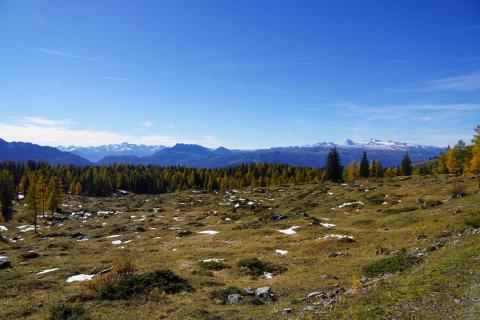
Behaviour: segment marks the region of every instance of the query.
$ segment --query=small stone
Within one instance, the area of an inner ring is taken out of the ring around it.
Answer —
[[[12,268],[12,264],[11,263],[8,259],[7,257],[0,257],[0,270],[3,269]]]
[[[292,309],[290,308],[284,308],[282,314],[284,315],[288,315],[292,313]]]
[[[249,287],[248,287],[244,289],[244,294],[251,296],[254,296],[255,294],[255,290]]]
[[[275,296],[270,287],[260,287],[262,288],[257,288],[255,292],[255,297],[266,300],[267,299],[273,299],[274,297]]]
[[[228,294],[227,300],[227,304],[234,304],[238,302],[242,297],[240,294],[230,294],[229,296]]]

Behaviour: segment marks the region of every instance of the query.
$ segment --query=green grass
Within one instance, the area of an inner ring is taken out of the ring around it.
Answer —
[[[431,319],[440,318],[446,314],[455,319],[479,318],[471,309],[478,294],[478,268],[480,252],[477,235],[456,238],[456,233],[476,227],[480,194],[474,180],[464,179],[462,183],[466,196],[451,199],[451,185],[458,182],[458,178],[450,176],[424,176],[422,177],[362,180],[344,185],[327,182],[316,184],[290,185],[269,189],[262,193],[244,189],[228,193],[194,193],[189,191],[158,195],[128,195],[120,197],[66,197],[62,207],[66,214],[62,224],[48,229],[40,218],[39,229],[43,236],[35,237],[32,232],[22,233],[16,228],[23,224],[24,202],[16,203],[14,219],[4,224],[9,230],[1,233],[0,254],[9,258],[14,268],[0,270],[0,319],[46,319],[52,307],[76,301],[73,305],[82,307],[91,319],[133,319],[140,320],[156,318],[175,319],[279,319],[284,307],[293,308],[292,319],[315,318],[353,319],[404,318]],[[320,315],[303,309],[310,303],[304,298],[312,291],[325,290],[336,284],[347,291],[352,285],[352,279],[365,275],[363,269],[376,274],[395,271],[394,277],[379,281],[367,290],[346,298],[332,310],[323,308]],[[235,305],[223,304],[222,291],[226,288],[255,288],[271,286],[277,300],[261,303],[247,296]],[[96,216],[84,221],[68,219],[69,212],[81,211],[96,212],[100,210],[117,210],[122,213],[105,217]],[[421,262],[412,264],[394,256],[403,248],[427,251]],[[68,276],[80,274],[96,274],[111,267],[111,272],[96,276],[89,283],[66,283]],[[246,206],[238,208],[232,215],[233,202],[228,202],[233,197],[255,202],[259,212]],[[329,234],[353,235],[355,242],[318,239]],[[442,199],[442,205],[420,207],[418,199]],[[297,234],[285,235],[279,231],[298,225]],[[155,275],[156,270],[170,270],[175,277]],[[349,255],[341,258],[328,258],[332,252],[343,252]],[[117,260],[127,256],[131,257],[132,264],[118,264]],[[358,200],[364,205],[337,207],[341,204]],[[70,235],[82,233],[88,241],[78,241]],[[42,270],[59,268],[51,273],[36,275]],[[220,231],[214,235],[197,233],[206,230]],[[179,230],[190,230],[189,235],[178,237]],[[87,287],[99,285],[96,296]],[[200,263],[207,260],[223,259],[221,263]],[[289,251],[284,255],[276,254],[276,249]],[[264,272],[273,273],[272,279],[263,276]],[[217,302],[212,299],[213,292],[217,292]],[[113,240],[121,240],[122,244],[112,244]],[[275,216],[286,217],[282,219],[267,218]],[[35,258],[29,251],[39,253]],[[7,239],[21,239],[13,243]],[[324,223],[334,224],[327,228]]]
[[[420,262],[421,260],[419,257],[411,256],[404,254],[399,254],[390,257],[384,258],[367,265],[362,268],[363,273],[367,276],[372,276],[370,277],[379,276],[388,273],[393,273],[401,271],[404,271],[408,268]]]
[[[108,275],[99,281],[95,281],[87,287],[92,291],[94,298],[99,299],[113,300],[122,299],[127,299],[138,294],[144,294],[156,289],[167,294],[175,294],[183,291],[188,292],[194,291],[193,287],[185,280],[169,270],[158,270],[150,273],[135,275],[137,274],[126,273],[116,274],[112,276]]]

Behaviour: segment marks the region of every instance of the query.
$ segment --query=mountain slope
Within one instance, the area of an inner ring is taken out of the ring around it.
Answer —
[[[32,143],[16,142],[10,142],[0,139],[0,161],[4,161],[8,160],[12,161],[25,162],[29,160],[47,162],[54,165],[59,164],[88,165],[89,161],[77,155],[67,152],[61,151],[55,148],[46,146],[40,146]]]

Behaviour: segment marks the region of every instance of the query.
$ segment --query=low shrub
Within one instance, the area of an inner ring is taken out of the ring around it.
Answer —
[[[466,196],[466,190],[464,185],[460,183],[456,182],[452,184],[452,185],[450,188],[450,195],[452,199],[459,198]]]
[[[389,214],[401,214],[399,213],[414,211],[418,209],[417,207],[412,206],[410,207],[405,207],[395,208],[391,208],[384,210],[384,213]]]
[[[112,300],[127,299],[137,294],[143,294],[155,289],[168,294],[175,294],[183,291],[188,292],[192,292],[193,288],[186,280],[180,277],[168,269],[166,269],[138,275],[134,274],[123,274],[111,276],[106,276],[103,280],[99,280],[92,282],[89,288],[93,293],[94,297],[98,299]]]
[[[223,262],[219,261],[199,261],[200,268],[201,267],[205,269],[215,271],[219,271],[230,267],[229,265]]]
[[[421,259],[418,257],[409,255],[402,253],[397,255],[381,259],[374,262],[362,268],[363,273],[367,276],[378,276],[387,273],[392,273],[405,270],[414,265],[420,262]]]
[[[464,223],[468,226],[475,228],[480,228],[480,211],[474,211],[467,214],[464,219]]]
[[[52,320],[89,320],[90,318],[87,311],[81,307],[77,305],[69,304],[60,304],[52,307],[49,311],[49,315],[47,319]]]
[[[233,286],[230,286],[222,288],[213,291],[210,293],[210,297],[215,303],[220,304],[226,304],[228,299],[228,296],[232,294],[240,294],[241,292],[242,291],[238,288]]]
[[[270,273],[275,274],[281,273],[287,270],[285,267],[275,264],[268,262],[261,261],[256,258],[248,258],[238,261],[237,265],[241,270],[249,275],[254,276],[258,276],[262,275],[266,272]]]

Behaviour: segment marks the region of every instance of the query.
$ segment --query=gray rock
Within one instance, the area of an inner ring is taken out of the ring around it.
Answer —
[[[3,269],[12,268],[12,264],[11,263],[8,259],[7,257],[1,257],[0,260],[0,270]]]
[[[255,291],[255,297],[266,300],[269,299],[273,299],[274,297],[275,296],[270,287],[260,287],[262,288],[257,288]]]
[[[284,308],[282,314],[285,315],[290,315],[292,313],[292,309],[290,308]]]
[[[234,304],[238,302],[242,297],[240,294],[230,294],[229,296],[228,294],[227,300],[227,304]]]
[[[307,299],[308,298],[323,297],[324,296],[324,292],[322,291],[314,291],[316,292],[312,292],[307,295]]]
[[[346,257],[350,255],[348,253],[340,252],[333,252],[328,255],[328,257],[332,258],[341,257]]]
[[[244,294],[251,296],[254,296],[255,294],[255,290],[249,287],[248,287],[244,289]]]

